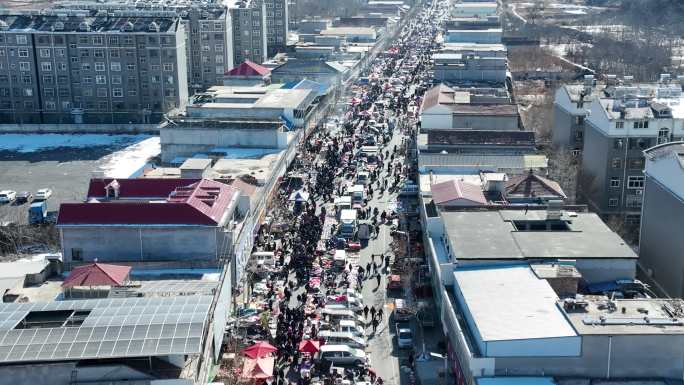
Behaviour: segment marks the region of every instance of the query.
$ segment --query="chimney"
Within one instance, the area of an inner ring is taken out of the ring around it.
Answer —
[[[560,220],[562,216],[562,213],[563,201],[559,200],[549,200],[547,206],[547,220]]]

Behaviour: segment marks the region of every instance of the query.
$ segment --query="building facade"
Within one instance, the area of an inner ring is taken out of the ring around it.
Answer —
[[[646,161],[644,173],[645,181],[643,199],[639,248],[640,257],[639,262],[646,275],[651,278],[661,291],[672,297],[684,297],[684,241],[680,235],[684,213],[684,160],[682,156],[684,152],[684,142],[673,142],[650,148],[644,152]]]
[[[643,173],[644,163],[643,151],[655,145],[665,143],[684,136],[684,114],[681,84],[662,81],[657,84],[622,85],[606,87],[598,97],[592,99],[584,125],[581,180],[583,195],[592,209],[603,215],[622,215],[628,224],[637,225],[640,217],[645,180]]]
[[[134,13],[127,17],[123,11],[115,15],[93,11],[74,11],[65,15],[55,11],[47,11],[43,17],[21,14],[0,16],[0,121],[11,123],[157,123],[166,111],[182,106],[187,99],[188,91],[184,26],[177,17],[147,17]]]
[[[230,8],[229,28],[232,30],[232,62],[235,66],[247,60],[260,64],[267,60],[268,55],[267,46],[267,30],[266,3],[254,1],[241,3],[238,7]]]

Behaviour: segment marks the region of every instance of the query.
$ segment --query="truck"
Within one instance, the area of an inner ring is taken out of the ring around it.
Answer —
[[[28,212],[28,223],[32,225],[35,224],[40,224],[45,222],[48,214],[47,201],[41,201],[35,202],[30,205]]]
[[[347,240],[350,240],[354,238],[357,228],[357,211],[353,209],[349,210],[342,210],[340,217],[340,231],[339,235]]]

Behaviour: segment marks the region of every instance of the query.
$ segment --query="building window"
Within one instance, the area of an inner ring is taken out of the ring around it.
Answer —
[[[112,49],[110,52],[110,57],[113,58],[119,58],[120,56],[120,51],[117,49]]]
[[[19,65],[20,71],[29,71],[30,69],[30,63],[28,62],[20,62]]]
[[[107,89],[105,88],[98,88],[97,91],[97,97],[107,97]]]
[[[633,124],[633,128],[638,129],[647,128],[649,127],[649,123],[648,120],[643,120],[645,121],[635,121]]]
[[[626,207],[631,208],[640,208],[642,205],[642,196],[640,195],[627,195],[625,203]]]
[[[629,138],[629,148],[630,150],[637,149],[643,150],[648,148],[651,146],[651,142],[649,138]]]
[[[129,90],[128,92],[128,96],[133,97],[137,96],[137,91],[135,90]]]
[[[41,70],[44,71],[52,71],[52,63],[48,62],[42,62],[41,65]]]
[[[628,165],[629,169],[634,170],[643,170],[645,163],[645,162],[644,158],[632,158],[628,160]]]
[[[54,97],[54,89],[52,88],[44,88],[44,95],[49,98]]]
[[[608,206],[611,207],[617,207],[619,202],[618,198],[609,198],[608,202]]]
[[[113,88],[112,91],[112,96],[115,97],[123,97],[123,90],[120,88]]]
[[[127,65],[127,70],[135,70],[136,66],[135,64],[130,63],[128,64]]]
[[[17,44],[22,45],[28,44],[27,43],[27,36],[23,35],[17,35],[16,38]]]
[[[106,71],[105,70],[105,63],[103,62],[96,62],[95,65],[95,71],[100,72]]]
[[[29,52],[28,49],[27,49],[22,48],[18,49],[18,56],[21,57],[27,57],[29,56]]]
[[[91,68],[90,63],[85,62],[87,63],[82,63],[81,66],[81,70],[85,71],[89,71]]]
[[[79,248],[72,248],[71,251],[71,257],[72,261],[83,261],[83,250]]]
[[[121,71],[121,64],[118,62],[112,62],[111,61],[110,66],[111,71],[117,72]]]
[[[623,168],[622,167],[622,162],[621,158],[613,158],[611,163],[611,167],[617,169]]]
[[[46,101],[45,104],[45,109],[51,111],[52,111],[56,109],[56,105],[54,101]]]
[[[173,70],[173,64],[169,63],[164,63],[163,66],[163,71],[168,72],[174,71]]]
[[[616,129],[623,129],[624,127],[624,121],[616,121],[615,126],[616,124]]]
[[[610,181],[610,187],[613,188],[619,188],[620,186],[620,178],[616,177],[612,177]]]
[[[87,85],[93,83],[93,79],[92,76],[84,76],[83,79],[83,83]]]
[[[629,176],[628,179],[628,183],[627,187],[630,189],[643,189],[644,185],[644,176]]]
[[[43,58],[50,58],[51,56],[51,54],[50,49],[40,49],[40,57]]]
[[[103,37],[101,36],[94,36],[93,39],[93,44],[96,45],[102,45],[103,43]]]
[[[122,77],[118,75],[116,75],[111,77],[111,83],[114,84],[121,84],[122,80]]]
[[[96,84],[107,84],[106,80],[106,76],[102,75],[97,75],[96,78]]]
[[[669,142],[670,133],[669,132],[669,128],[661,128],[658,133],[657,144],[663,144]]]

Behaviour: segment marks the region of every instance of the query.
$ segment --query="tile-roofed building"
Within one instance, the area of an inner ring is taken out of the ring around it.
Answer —
[[[253,62],[247,59],[246,61],[226,72],[226,76],[260,76],[262,77],[268,75],[271,71],[267,68]]]
[[[460,129],[501,131],[506,130],[520,130],[520,119],[517,105],[510,103],[487,103],[471,100],[471,94],[467,89],[457,90],[440,83],[426,92],[420,108],[420,117],[421,131],[425,132],[432,129]]]
[[[486,205],[488,202],[483,193],[480,185],[471,184],[458,179],[454,179],[432,185],[432,194],[434,203],[440,206],[471,206]]]
[[[508,180],[505,185],[506,196],[509,201],[514,201],[517,203],[523,201],[536,202],[560,199],[564,201],[567,197],[560,185],[556,182],[541,176],[531,171],[526,174],[512,176]]]
[[[87,200],[81,203],[63,203],[60,207],[57,224],[61,234],[64,259],[66,264],[99,261],[103,262],[172,260],[187,260],[191,258],[196,261],[215,264],[226,250],[224,244],[231,236],[230,223],[236,212],[240,192],[228,185],[207,179],[163,179],[139,179],[93,180],[89,189]]]

